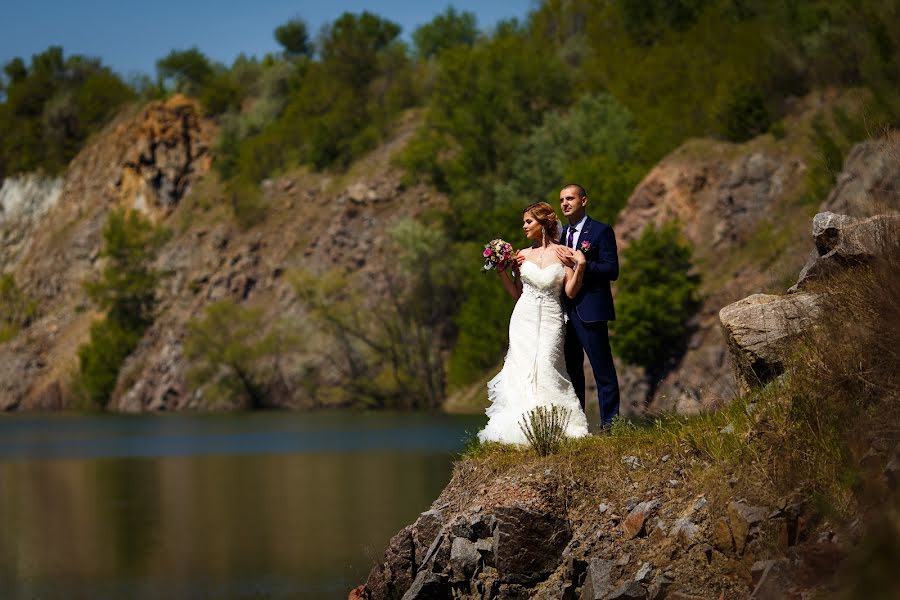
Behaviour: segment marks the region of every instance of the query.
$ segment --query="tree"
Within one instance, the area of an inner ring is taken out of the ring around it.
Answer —
[[[653,371],[663,368],[667,360],[678,356],[683,350],[688,330],[687,322],[695,313],[698,307],[697,291],[699,287],[699,276],[692,272],[691,247],[682,237],[677,222],[670,222],[658,229],[652,224],[647,226],[640,237],[623,252],[623,264],[617,287],[617,319],[610,323],[612,333],[611,342],[614,352],[625,361]]]
[[[164,82],[171,82],[175,90],[189,95],[198,96],[214,74],[214,69],[206,56],[195,47],[185,50],[173,50],[164,58],[157,60],[156,65],[159,79]]]
[[[296,342],[288,342],[288,330],[283,323],[270,324],[262,309],[242,306],[227,299],[206,306],[203,318],[189,321],[184,354],[194,362],[188,374],[189,380],[195,388],[211,383],[217,396],[246,408],[257,409],[272,406],[273,392],[278,383],[285,383],[278,359],[286,346]]]
[[[478,33],[475,15],[470,11],[457,12],[455,8],[451,6],[442,13],[438,15],[430,22],[420,26],[413,32],[412,36],[417,56],[421,59],[427,59],[437,55],[445,49],[461,45],[471,46],[475,43]]]
[[[156,289],[161,276],[152,266],[157,252],[168,236],[168,231],[133,211],[115,210],[110,212],[103,230],[104,246],[99,256],[106,262],[99,278],[85,283],[85,288],[91,300],[106,313],[105,319],[92,323],[89,342],[79,348],[79,386],[90,400],[100,406],[105,406],[114,390],[120,368],[142,337],[145,330],[152,324],[157,300]]]
[[[386,48],[399,34],[401,30],[400,26],[366,11],[358,15],[346,12],[324,30],[319,44],[321,57],[325,67],[341,82],[357,92],[365,88],[374,78],[377,72],[379,52]]]
[[[75,55],[65,58],[61,47],[54,46],[32,57],[30,67],[19,57],[9,61],[3,68],[6,81],[2,85],[0,108],[0,179],[11,173],[41,169],[54,174],[61,171],[81,148],[90,135],[104,125],[120,106],[134,98],[134,92],[116,75],[96,59]]]
[[[312,49],[309,38],[306,21],[298,18],[289,21],[277,27],[274,32],[274,36],[276,40],[284,49],[285,55],[289,57],[310,56]]]

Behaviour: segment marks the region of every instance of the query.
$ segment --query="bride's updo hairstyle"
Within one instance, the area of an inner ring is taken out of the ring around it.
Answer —
[[[525,213],[531,213],[542,227],[545,234],[550,241],[556,243],[559,238],[558,222],[556,212],[551,205],[546,202],[537,202],[526,207],[523,211],[523,217]]]

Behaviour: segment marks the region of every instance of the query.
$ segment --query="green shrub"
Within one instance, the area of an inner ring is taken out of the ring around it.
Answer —
[[[771,124],[771,119],[765,104],[765,99],[758,87],[751,84],[742,84],[737,86],[727,98],[724,105],[718,114],[719,132],[725,139],[734,142],[743,142],[766,132]]]
[[[117,76],[98,60],[76,55],[65,58],[61,47],[54,46],[33,56],[28,66],[18,57],[4,65],[4,76],[0,81],[0,180],[10,174],[41,169],[50,173],[59,173],[77,153],[91,134],[100,129],[122,105],[135,97],[134,92]]]
[[[687,323],[698,307],[697,292],[700,278],[692,272],[690,245],[682,239],[677,222],[671,222],[658,229],[651,224],[622,254],[623,262],[617,288],[617,318],[609,324],[613,333],[611,340],[613,351],[625,361],[652,370],[662,368],[667,359],[677,356],[682,350],[688,330]]]
[[[38,312],[36,303],[27,297],[18,287],[12,274],[1,274],[0,279],[0,344],[16,337],[21,329],[28,326],[37,316]]]
[[[82,389],[90,401],[100,406],[105,406],[114,390],[120,368],[142,337],[145,330],[152,324],[157,300],[155,292],[161,276],[152,266],[157,252],[168,236],[168,231],[156,225],[138,213],[115,210],[110,212],[103,230],[104,245],[100,255],[104,265],[99,277],[84,284],[89,297],[97,307],[106,313],[105,319],[91,324],[90,341],[79,349],[79,373],[76,388]]]
[[[571,415],[571,410],[557,405],[548,408],[540,405],[526,414],[519,422],[519,426],[529,443],[540,456],[547,456],[557,450],[565,439],[568,425]]]

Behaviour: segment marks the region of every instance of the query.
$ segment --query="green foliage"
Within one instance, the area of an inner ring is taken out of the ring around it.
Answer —
[[[450,5],[444,12],[438,15],[428,23],[420,26],[413,32],[412,37],[415,48],[416,56],[422,59],[426,59],[436,56],[448,48],[461,45],[471,46],[475,43],[478,33],[475,15],[468,11],[458,12]]]
[[[147,327],[152,324],[156,302],[156,289],[161,276],[153,267],[157,251],[167,238],[168,232],[137,213],[116,210],[109,213],[103,232],[104,247],[99,255],[105,262],[100,277],[84,284],[89,297],[106,315],[105,319],[92,324],[89,342],[79,349],[80,368],[77,385],[94,405],[105,406],[113,392],[121,365],[138,343]]]
[[[289,57],[307,56],[311,54],[312,50],[309,38],[307,25],[305,21],[301,19],[293,19],[275,28],[274,35],[276,40],[284,49],[285,54]]]
[[[158,77],[165,85],[170,86],[176,91],[198,97],[209,81],[214,75],[214,69],[208,58],[197,48],[193,47],[187,50],[173,50],[165,57],[157,60],[156,65]]]
[[[697,293],[700,278],[691,272],[691,247],[681,237],[678,224],[671,222],[658,229],[651,224],[623,253],[623,264],[617,288],[617,319],[610,323],[613,334],[611,341],[614,352],[625,361],[652,370],[664,366],[666,360],[678,354],[682,348],[688,331],[687,322],[694,314],[698,306]]]
[[[299,52],[289,60],[277,59],[261,66],[252,81],[242,85],[252,99],[249,110],[239,115],[225,116],[215,168],[226,179],[240,180],[239,186],[247,187],[298,164],[309,164],[318,169],[347,166],[353,159],[374,148],[391,125],[393,117],[414,100],[412,68],[404,46],[396,40],[400,30],[398,25],[364,11],[361,15],[346,13],[324,29],[318,41],[320,60],[299,60]],[[278,28],[282,35],[297,34]]]
[[[514,197],[520,206],[543,198],[555,205],[559,188],[568,181],[580,181],[588,192],[590,213],[604,222],[614,222],[617,213],[622,207],[645,170],[640,162],[640,142],[636,124],[631,114],[613,97],[607,94],[597,96],[583,95],[567,113],[553,112],[546,115],[542,124],[534,129],[515,151],[506,168],[508,174],[496,189],[497,195]]]
[[[571,415],[571,410],[560,406],[554,405],[550,408],[539,406],[524,415],[519,423],[520,428],[531,446],[541,456],[547,456],[559,449],[566,437],[566,431]]]
[[[426,178],[456,191],[475,188],[483,178],[494,174],[516,146],[519,138],[540,122],[545,112],[569,102],[570,96],[568,73],[553,51],[534,41],[516,28],[507,28],[482,45],[472,47],[460,46],[448,49],[438,57],[438,67],[425,124],[405,155],[404,162],[408,167],[417,169],[416,176]]]
[[[97,130],[125,103],[134,98],[134,93],[113,73],[98,60],[76,55],[65,58],[62,48],[53,46],[42,53],[34,55],[28,67],[21,58],[15,58],[5,65],[0,106],[0,179],[14,173],[42,169],[53,174],[61,171],[81,148],[88,137]]]
[[[132,329],[114,320],[108,318],[93,322],[90,329],[90,341],[78,348],[79,366],[78,380],[75,387],[81,390],[92,405],[105,408],[114,390],[121,367],[141,339],[143,331]]]
[[[217,400],[245,408],[256,409],[270,406],[269,393],[280,376],[277,359],[287,346],[297,342],[289,340],[289,329],[284,322],[272,324],[260,308],[245,307],[227,299],[207,305],[202,318],[188,321],[185,354],[193,363],[187,378],[195,389],[209,385],[208,393],[212,393]]]
[[[91,300],[113,320],[132,330],[143,329],[152,322],[156,299],[156,288],[161,276],[153,267],[157,251],[168,238],[169,232],[135,211],[114,210],[109,213],[103,232],[104,245],[99,257],[105,261],[100,278],[85,283],[85,288]]]
[[[29,326],[36,317],[38,312],[36,303],[30,299],[17,287],[13,274],[1,274],[0,279],[0,344],[14,338],[22,328]]]
[[[373,302],[366,292],[373,283],[370,278],[362,279],[340,273],[335,270],[318,275],[303,271],[294,274],[292,281],[297,296],[307,310],[310,317],[326,334],[327,342],[316,346],[321,365],[338,371],[339,393],[346,401],[381,408],[438,408],[445,397],[444,343],[449,337],[446,328],[457,298],[454,258],[449,251],[449,240],[438,230],[410,220],[403,220],[390,231],[392,259],[381,273],[379,283],[386,291],[387,299]]]
[[[219,115],[238,108],[247,91],[236,76],[236,69],[228,70],[219,65],[215,65],[201,52],[196,47],[184,51],[174,50],[156,63],[159,84],[162,89],[169,89],[198,98],[209,115]]]
[[[728,97],[718,116],[720,133],[724,139],[734,142],[743,142],[767,131],[771,123],[769,113],[765,105],[765,100],[760,90],[749,84],[744,84],[736,87]]]

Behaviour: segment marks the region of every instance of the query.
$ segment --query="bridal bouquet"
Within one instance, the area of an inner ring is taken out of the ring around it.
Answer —
[[[509,265],[512,260],[513,254],[513,248],[511,244],[501,239],[494,239],[484,246],[483,256],[485,260],[482,272],[485,272],[491,269],[503,270]]]

